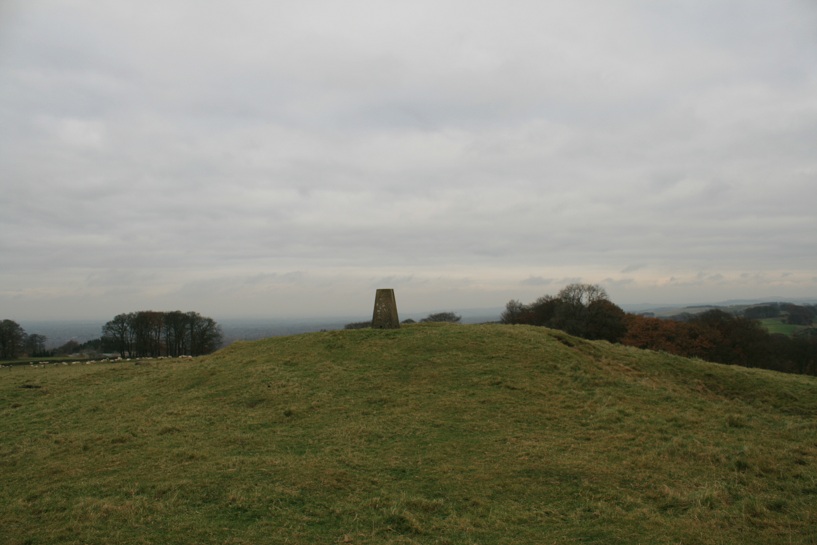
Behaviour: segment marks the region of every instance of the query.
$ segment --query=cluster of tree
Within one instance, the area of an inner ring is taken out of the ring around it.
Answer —
[[[743,317],[752,319],[781,318],[787,324],[807,326],[812,325],[817,317],[817,305],[798,305],[791,303],[768,303],[760,305],[754,305],[743,310]]]
[[[501,322],[508,324],[524,324],[548,327],[565,331],[573,335],[589,339],[619,342],[626,332],[625,311],[610,301],[606,291],[598,285],[580,284],[571,284],[562,289],[556,296],[546,295],[527,305],[515,300],[510,301],[501,316]]]
[[[628,345],[658,350],[689,357],[699,357],[709,361],[804,374],[817,375],[817,335],[799,335],[792,337],[781,334],[771,334],[755,319],[734,315],[719,309],[713,309],[680,321],[632,315],[627,315],[627,332],[621,342]]]
[[[438,322],[458,323],[461,321],[462,317],[452,312],[439,312],[429,314],[428,316],[420,320],[421,323]],[[344,329],[363,329],[371,327],[372,321],[368,321],[354,322],[345,324]],[[417,322],[410,318],[400,322],[403,324],[412,324]]]
[[[0,359],[15,359],[24,356],[40,357],[47,354],[45,344],[47,340],[45,336],[37,334],[27,334],[23,328],[17,323],[12,320],[4,319],[0,324]]]
[[[430,314],[426,317],[420,320],[421,323],[429,323],[438,322],[453,323],[457,323],[461,322],[462,317],[452,312],[439,312]]]
[[[372,324],[372,320],[367,321],[353,322],[345,324],[344,329],[350,330],[353,329],[361,329],[370,328]]]
[[[130,313],[117,315],[102,327],[102,345],[105,349],[118,352],[121,357],[151,357],[168,356],[175,357],[186,355],[196,356],[213,352],[221,346],[223,338],[220,326],[211,318],[202,316],[195,312],[173,311],[169,312],[139,311]]]
[[[566,287],[554,297],[547,295],[526,306],[515,300],[510,301],[501,317],[502,323],[538,325],[563,330],[573,335],[589,339],[601,339],[637,347],[662,351],[689,357],[698,357],[709,361],[797,373],[817,375],[817,334],[809,334],[814,329],[808,329],[802,334],[791,337],[780,334],[771,334],[753,317],[739,316],[717,309],[693,315],[685,315],[681,321],[627,314],[609,300],[604,289],[596,285],[573,284]],[[782,308],[788,317],[804,325],[812,324],[809,307],[804,311],[797,305],[779,304],[776,313]],[[771,309],[754,310],[752,316],[770,314]]]
[[[97,338],[80,343],[80,342],[74,339],[69,340],[62,345],[52,350],[46,352],[48,356],[65,356],[74,354],[95,355],[103,353],[104,351],[101,338]]]

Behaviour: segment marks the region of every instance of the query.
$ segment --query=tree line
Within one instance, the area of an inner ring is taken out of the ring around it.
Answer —
[[[46,345],[47,337],[39,334],[29,334],[15,321],[7,319],[0,321],[0,359],[9,360],[25,357],[46,357],[61,354],[69,354],[84,350],[100,353],[118,353],[120,357],[198,356],[216,351],[224,343],[221,328],[212,318],[203,316],[196,312],[183,312],[178,310],[169,312],[143,311],[119,314],[102,327],[102,337],[81,344],[73,339],[55,350],[47,350]]]
[[[626,313],[611,301],[603,288],[597,285],[571,284],[554,296],[546,295],[526,305],[516,300],[509,301],[499,321],[506,324],[525,324],[559,329],[576,336],[593,340],[602,340],[716,362],[817,376],[817,306],[802,306],[789,303],[772,303],[748,307],[740,314],[714,309],[698,314],[684,314],[668,319]],[[141,311],[119,314],[102,327],[102,337],[81,345],[71,340],[57,352],[87,347],[99,352],[116,352],[122,357],[197,356],[215,351],[222,345],[223,337],[220,326],[212,319],[195,312],[176,312]],[[35,357],[51,355],[45,348],[46,336],[26,333],[18,323],[7,319],[0,322],[0,359],[15,359],[24,355]],[[757,321],[766,318],[782,318],[788,324],[802,326],[794,336],[770,333]],[[420,322],[459,322],[462,317],[450,312],[429,315]],[[370,327],[371,321],[347,324],[346,329]]]
[[[39,334],[28,334],[19,324],[12,320],[8,319],[4,319],[0,324],[0,359],[15,359],[25,354],[35,357],[43,356],[47,353],[45,345],[47,338]]]
[[[460,323],[462,318],[461,316],[451,312],[447,311],[443,312],[432,313],[420,320],[420,323],[442,322],[453,323]],[[348,323],[344,326],[344,329],[364,329],[372,326],[372,320],[364,321]],[[409,318],[402,321],[401,324],[412,324],[417,322],[413,319]]]
[[[696,357],[713,362],[769,369],[786,372],[817,375],[817,329],[809,328],[792,337],[781,334],[771,334],[759,323],[758,318],[786,316],[788,323],[809,326],[817,316],[817,307],[803,307],[786,303],[749,307],[740,316],[716,308],[695,315],[685,314],[676,319],[664,319],[625,313],[622,309],[610,301],[606,291],[598,285],[570,284],[554,296],[546,295],[527,305],[512,299],[501,316],[501,322],[508,324],[526,324],[560,329],[576,336],[666,352],[687,357]]]
[[[75,340],[70,340],[58,347],[50,349],[46,348],[47,336],[34,333],[28,334],[19,324],[12,320],[6,319],[0,322],[0,360],[11,360],[25,357],[34,358],[41,358],[78,353],[84,350],[95,352],[102,352],[101,339],[97,339],[81,343]]]
[[[506,305],[506,309],[501,316],[501,322],[508,324],[525,324],[548,327],[565,331],[569,334],[593,340],[605,340],[618,343],[626,331],[625,312],[619,307],[610,301],[606,291],[598,285],[580,284],[571,284],[562,289],[556,296],[546,295],[527,305],[513,299]]]
[[[769,333],[757,320],[731,314],[719,309],[713,309],[688,318],[683,321],[631,315],[627,317],[627,333],[621,342],[629,345],[657,350],[663,350],[670,353],[722,363],[769,369],[786,372],[817,375],[817,335],[799,335],[791,337],[786,335]]]
[[[102,346],[119,353],[121,357],[158,357],[163,356],[176,357],[185,355],[196,356],[210,353],[218,349],[224,340],[220,326],[211,318],[202,316],[196,312],[183,312],[178,310],[169,312],[141,311],[117,315],[102,327]]]

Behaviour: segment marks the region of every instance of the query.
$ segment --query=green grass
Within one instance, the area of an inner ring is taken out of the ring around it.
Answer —
[[[805,329],[810,326],[795,325],[786,323],[783,318],[768,318],[760,320],[761,323],[768,332],[772,334],[780,333],[788,336],[792,336],[799,331]]]
[[[111,543],[128,544],[385,544],[636,544],[817,543],[817,382],[815,378],[719,365],[574,338],[553,330],[523,326],[422,324],[395,330],[333,331],[234,344],[216,354],[196,359],[0,369],[0,536],[10,545]]]

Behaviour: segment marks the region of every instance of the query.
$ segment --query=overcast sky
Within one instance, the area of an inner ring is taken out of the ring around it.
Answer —
[[[537,0],[243,1],[187,0],[0,0],[0,319],[105,318],[133,310],[194,310],[215,318],[239,316],[370,315],[376,287],[394,288],[401,313],[503,306],[510,298],[528,302],[576,281],[602,284],[616,304],[719,301],[732,298],[817,297],[817,3],[808,0],[546,1]]]

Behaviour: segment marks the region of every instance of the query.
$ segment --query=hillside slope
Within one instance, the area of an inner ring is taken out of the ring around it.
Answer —
[[[0,532],[9,544],[80,543],[162,544],[341,543],[506,544],[517,543],[817,543],[817,379],[720,365],[570,337],[558,331],[523,326],[419,324],[396,330],[333,331],[238,343],[212,355],[192,360],[160,360],[77,366],[0,369]]]

